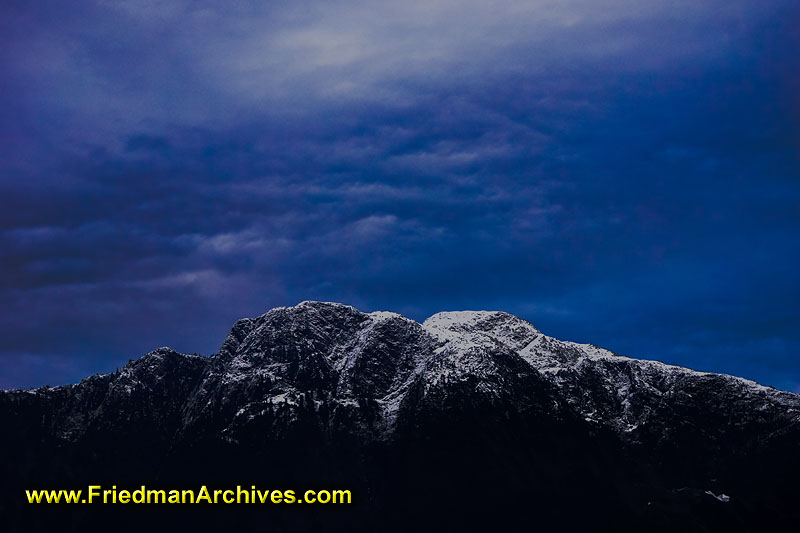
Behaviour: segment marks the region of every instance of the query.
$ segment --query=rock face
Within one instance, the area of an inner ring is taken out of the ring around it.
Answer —
[[[84,530],[98,525],[100,510],[60,509],[58,515],[32,511],[22,504],[24,488],[82,486],[85,482],[122,485],[258,484],[282,488],[350,488],[356,503],[343,511],[277,508],[245,512],[215,509],[178,515],[164,510],[148,511],[161,525],[270,524],[271,529],[383,530],[506,527],[552,530],[760,530],[795,526],[800,492],[800,397],[738,378],[620,356],[601,348],[552,339],[521,318],[502,312],[449,312],[436,314],[421,324],[390,312],[365,313],[338,303],[305,302],[236,323],[218,353],[208,357],[184,355],[163,347],[113,373],[91,377],[73,386],[0,392],[0,423],[4,429],[0,511],[15,526],[67,521]]]

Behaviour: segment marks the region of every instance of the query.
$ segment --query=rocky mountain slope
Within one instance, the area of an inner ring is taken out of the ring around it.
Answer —
[[[0,393],[0,427],[8,428],[2,441],[4,492],[0,509],[19,523],[41,519],[19,504],[21,487],[48,483],[60,486],[104,479],[111,483],[274,483],[352,487],[358,503],[342,513],[269,511],[274,528],[403,529],[420,520],[427,528],[532,527],[563,529],[759,530],[784,527],[796,520],[800,458],[800,397],[743,379],[624,357],[598,347],[555,340],[520,318],[501,312],[449,312],[436,314],[421,324],[390,312],[365,313],[338,303],[305,302],[236,323],[218,353],[210,357],[188,356],[163,347],[132,362],[116,373],[91,377],[75,385]],[[98,512],[67,510],[69,522],[83,528],[94,523]],[[230,512],[215,511],[201,519],[203,524],[231,522]],[[233,521],[260,521],[262,515],[238,512]],[[177,520],[159,509],[159,521]]]

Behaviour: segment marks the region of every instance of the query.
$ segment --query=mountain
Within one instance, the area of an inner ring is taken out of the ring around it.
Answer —
[[[420,323],[390,312],[365,313],[337,303],[307,302],[236,322],[217,354],[207,357],[186,355],[161,347],[114,373],[89,377],[75,385],[0,392],[0,426],[3,430],[0,511],[10,530],[52,527],[85,531],[115,523],[115,529],[150,527],[267,527],[270,531],[341,530],[351,531],[524,529],[571,531],[604,530],[656,531],[789,530],[797,523],[800,470],[800,396],[738,378],[620,356],[602,348],[553,339],[524,320],[504,312],[443,312]],[[209,508],[37,506],[23,504],[24,488],[81,488],[90,483],[135,488],[143,483],[190,489],[196,484],[351,489],[354,503],[348,506],[213,507]]]

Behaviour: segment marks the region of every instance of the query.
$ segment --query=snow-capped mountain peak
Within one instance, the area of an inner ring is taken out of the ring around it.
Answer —
[[[131,461],[131,468],[145,469],[204,461],[208,450],[225,450],[260,458],[265,468],[280,468],[257,450],[279,449],[300,464],[330,448],[339,454],[325,460],[363,473],[373,488],[385,471],[375,466],[384,452],[395,455],[399,470],[423,479],[454,455],[484,476],[501,471],[506,484],[522,473],[520,492],[535,485],[554,468],[550,488],[562,486],[555,479],[571,479],[569,491],[577,485],[597,486],[604,499],[610,482],[625,497],[607,493],[606,506],[644,513],[658,498],[699,499],[738,509],[736,501],[747,501],[746,512],[760,516],[766,489],[774,500],[783,501],[780,489],[800,476],[800,397],[738,378],[621,356],[596,346],[563,341],[547,336],[530,323],[507,312],[463,311],[437,313],[421,323],[388,311],[364,313],[343,304],[307,301],[236,322],[218,352],[209,357],[189,356],[161,347],[111,374],[95,376],[72,386],[0,392],[0,425],[25,428],[5,452],[7,457],[44,444],[66,452],[65,465],[88,449],[97,454],[147,451],[146,462]],[[563,487],[537,496],[558,509]]]

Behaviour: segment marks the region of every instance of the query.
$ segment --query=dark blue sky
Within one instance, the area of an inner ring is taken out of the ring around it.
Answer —
[[[593,0],[338,2],[325,1],[212,3],[203,1],[53,2],[3,1],[0,16],[0,388],[73,382],[88,374],[108,371],[162,344],[186,352],[214,353],[234,320],[307,299],[343,301],[364,310],[394,310],[420,320],[441,309],[500,309],[523,316],[551,335],[704,370],[732,373],[800,392],[800,5],[796,0],[755,2],[748,0],[673,1]]]

